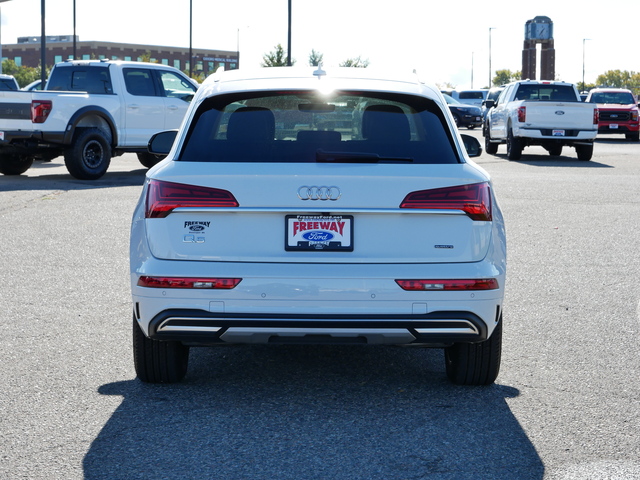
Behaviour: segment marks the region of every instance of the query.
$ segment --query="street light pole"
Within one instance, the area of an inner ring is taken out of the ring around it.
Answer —
[[[489,27],[489,88],[491,88],[492,84],[492,70],[491,59],[492,61],[491,40],[492,36],[491,34],[493,29],[497,28],[495,27]]]
[[[192,24],[193,14],[192,0],[190,0],[189,29],[189,60],[188,58],[189,64],[189,77],[192,77],[192,62],[193,58],[192,57],[192,38],[193,28]]]
[[[73,0],[73,59],[76,60],[77,58],[77,51],[76,30],[76,0]]]
[[[292,16],[292,0],[288,0],[288,38],[287,61],[287,66],[292,66],[291,53],[291,47],[292,40],[291,42],[292,34],[291,36]]]
[[[472,52],[471,67],[471,89],[473,89],[473,84],[474,66],[474,52]]]
[[[588,40],[592,40],[587,38],[583,38],[583,52],[582,79],[582,91],[586,90],[585,83],[585,42]]]
[[[45,4],[45,0],[41,0],[41,83],[43,90],[46,82],[46,39],[45,16],[45,10],[46,12]]]

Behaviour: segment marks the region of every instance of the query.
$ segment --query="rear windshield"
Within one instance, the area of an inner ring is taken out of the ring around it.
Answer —
[[[92,94],[109,94],[113,93],[111,82],[110,74],[107,66],[69,65],[54,68],[47,85],[47,90],[70,91],[80,91]]]
[[[482,91],[460,91],[458,95],[459,99],[477,99],[482,100],[484,99],[484,95]]]
[[[517,91],[515,100],[542,101],[551,101],[574,102],[580,101],[575,92],[572,86],[566,85],[554,85],[542,84],[538,85],[520,84]]]
[[[5,91],[16,90],[18,89],[16,83],[16,81],[12,78],[8,79],[0,79],[0,90]]]
[[[596,92],[591,95],[590,102],[594,103],[609,104],[616,104],[627,105],[635,103],[633,95],[629,92]]]
[[[185,144],[178,160],[198,162],[270,162],[411,163],[456,163],[460,161],[449,129],[442,112],[433,101],[419,96],[354,92],[335,93],[328,97],[314,92],[287,91],[283,92],[259,92],[211,97],[200,106],[191,125]]]

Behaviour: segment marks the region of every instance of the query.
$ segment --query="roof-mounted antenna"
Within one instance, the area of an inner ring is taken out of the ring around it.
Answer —
[[[313,75],[318,77],[318,79],[321,79],[322,76],[326,76],[327,74],[327,72],[322,69],[322,63],[319,63],[318,66],[317,71],[316,69],[313,73]]]

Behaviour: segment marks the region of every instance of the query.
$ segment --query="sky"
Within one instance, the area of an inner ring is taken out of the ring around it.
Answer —
[[[537,16],[547,16],[554,22],[557,79],[575,83],[585,81],[592,84],[598,75],[610,70],[640,71],[640,61],[637,54],[638,37],[635,15],[639,8],[638,0],[617,0],[609,9],[606,3],[593,1],[557,0],[553,2],[510,2],[492,0],[458,1],[396,0],[386,3],[361,0],[292,0],[292,57],[298,65],[307,65],[312,49],[324,55],[324,67],[337,66],[346,59],[360,57],[376,68],[416,71],[429,82],[460,88],[481,88],[487,86],[490,78],[489,63],[493,75],[498,69],[521,70],[525,23]],[[190,23],[192,17],[192,47],[240,52],[240,68],[259,67],[264,55],[280,44],[288,49],[288,0],[106,0],[76,0],[76,33],[81,41],[103,41],[151,45],[189,47]],[[42,0],[0,0],[0,38],[3,44],[15,44],[20,36],[40,36]],[[45,0],[45,35],[73,35],[73,0]]]

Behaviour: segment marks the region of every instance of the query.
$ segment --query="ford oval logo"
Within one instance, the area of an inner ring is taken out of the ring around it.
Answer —
[[[195,232],[199,232],[205,230],[205,226],[201,225],[193,225],[189,227],[189,230]]]
[[[324,231],[311,231],[303,234],[302,236],[305,240],[318,242],[323,241],[329,241],[335,237],[332,233]]]
[[[566,113],[563,111],[559,110],[554,112],[556,113],[554,114],[559,115],[563,115]]]

